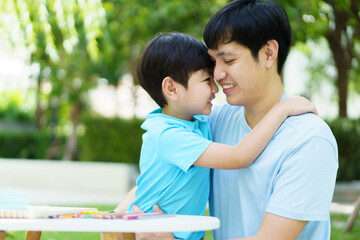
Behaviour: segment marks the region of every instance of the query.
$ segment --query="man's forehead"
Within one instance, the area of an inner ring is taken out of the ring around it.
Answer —
[[[233,42],[225,44],[220,44],[217,49],[208,49],[208,52],[211,57],[216,57],[227,56],[236,55],[234,52],[234,50],[240,45]]]

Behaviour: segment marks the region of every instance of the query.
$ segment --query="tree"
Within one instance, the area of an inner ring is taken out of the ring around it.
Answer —
[[[295,41],[301,41],[305,42],[310,39],[316,41],[321,38],[325,38],[331,51],[333,58],[333,62],[337,71],[336,87],[338,91],[339,101],[339,117],[347,117],[347,99],[349,86],[354,86],[353,88],[360,94],[360,81],[359,76],[360,70],[360,2],[357,0],[292,0],[288,1],[280,0],[288,12],[294,34]]]
[[[99,45],[102,56],[101,60],[102,64],[98,65],[100,74],[112,84],[118,84],[118,78],[127,72],[134,74],[136,62],[140,52],[147,42],[159,32],[169,32],[176,31],[190,34],[202,40],[202,33],[207,20],[226,2],[219,0],[215,1],[211,0],[194,1],[192,0],[155,0],[151,1],[141,0],[103,0],[103,6],[106,12],[106,24],[102,30],[103,32],[102,36],[99,40]]]
[[[98,78],[106,78],[110,84],[117,85],[123,74],[128,72],[133,73],[139,53],[149,39],[159,32],[179,31],[191,34],[201,39],[203,29],[209,17],[224,4],[223,0],[212,1],[208,0],[197,1],[187,0],[156,0],[152,1],[142,0],[86,0],[79,1],[67,0],[3,0],[0,6],[0,34],[6,37],[13,46],[23,46],[29,49],[31,56],[30,63],[38,63],[40,67],[40,72],[37,78],[38,96],[37,122],[39,127],[56,124],[60,118],[71,122],[71,129],[67,143],[67,149],[64,155],[64,159],[74,159],[76,150],[77,128],[81,114],[86,107],[88,90],[96,85]],[[44,94],[42,87],[51,84],[51,90],[48,95]],[[49,107],[43,108],[40,104],[42,98],[46,98]],[[7,22],[3,19],[11,19],[11,24]],[[59,110],[66,113],[59,116]]]
[[[101,33],[100,26],[105,23],[105,15],[100,0],[91,1],[51,0],[44,1],[36,0],[3,0],[2,9],[0,27],[14,46],[22,46],[28,48],[31,54],[31,63],[40,63],[40,72],[37,78],[37,98],[39,103],[44,83],[50,83],[52,88],[51,92],[47,99],[49,108],[45,109],[38,103],[36,112],[37,126],[42,128],[41,118],[44,113],[57,106],[69,106],[70,110],[69,116],[72,126],[67,143],[64,159],[73,159],[75,155],[77,136],[76,131],[80,115],[85,104],[84,97],[89,88],[94,87],[97,74],[92,69],[92,65],[96,64],[99,58],[99,50],[97,44],[97,39]],[[15,20],[9,25],[4,22],[7,17]],[[17,29],[16,34],[12,34],[13,28]],[[15,38],[16,35],[21,37]]]

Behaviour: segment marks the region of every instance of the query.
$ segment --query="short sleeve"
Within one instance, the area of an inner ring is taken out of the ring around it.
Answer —
[[[274,214],[293,219],[309,221],[319,221],[326,220],[329,215],[329,210],[332,199],[335,183],[338,164],[336,146],[333,146],[328,140],[318,137],[314,137],[295,149],[285,160],[278,171],[274,183],[272,192],[266,211]]]
[[[159,140],[160,147],[160,153],[162,158],[167,160],[168,162],[177,166],[186,172],[193,164],[202,154],[207,148],[211,143],[211,141],[200,135],[188,129],[181,126],[175,126],[170,128],[169,128],[162,133]]]

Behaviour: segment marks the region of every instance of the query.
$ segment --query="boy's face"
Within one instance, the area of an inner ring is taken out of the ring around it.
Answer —
[[[206,114],[204,115],[210,114],[212,105],[211,100],[215,98],[215,93],[218,93],[218,88],[215,83],[213,77],[205,70],[199,70],[192,73],[190,77],[188,82],[187,89],[182,86],[178,89],[180,98],[179,99],[179,106],[184,114],[185,115],[181,118],[190,120],[193,115]]]
[[[242,46],[234,42],[229,42],[231,43],[219,45],[218,50],[210,49],[208,51],[211,57],[215,61],[214,77],[219,83],[222,86],[224,94],[226,94],[227,102],[232,105],[239,105],[249,107],[259,102],[264,95],[267,88],[266,87],[267,82],[265,73],[266,69],[264,63],[264,48],[260,49],[259,54],[259,59],[255,61],[249,49]]]

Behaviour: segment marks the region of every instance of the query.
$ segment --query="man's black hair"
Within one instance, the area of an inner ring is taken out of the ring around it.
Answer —
[[[217,49],[219,45],[229,43],[234,41],[250,50],[254,59],[258,61],[258,51],[270,40],[276,40],[279,45],[277,70],[280,75],[289,51],[291,40],[291,29],[286,11],[280,3],[270,0],[235,0],[226,5],[220,10],[208,21],[203,34],[204,41],[209,49]]]

